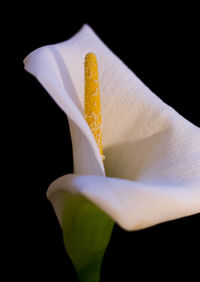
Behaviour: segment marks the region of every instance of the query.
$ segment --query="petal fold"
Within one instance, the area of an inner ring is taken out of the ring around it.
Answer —
[[[51,96],[60,108],[64,111],[68,118],[72,140],[73,150],[74,169],[76,173],[86,173],[98,175],[105,175],[104,167],[102,161],[95,139],[83,115],[84,83],[84,74],[83,70],[84,62],[84,58],[89,46],[84,49],[84,38],[91,34],[90,29],[87,25],[84,25],[78,33],[70,39],[62,43],[45,46],[37,49],[28,55],[24,60],[25,70],[35,76]],[[83,43],[79,45],[80,41]]]
[[[50,186],[47,193],[48,198],[51,202],[54,208],[61,225],[63,212],[65,205],[65,193],[80,194],[88,199],[99,207],[105,212],[123,228],[127,230],[136,230],[146,228],[159,223],[195,214],[200,212],[200,193],[199,184],[187,185],[169,184],[151,184],[121,179],[90,175],[82,175],[70,174],[62,177],[53,182]]]

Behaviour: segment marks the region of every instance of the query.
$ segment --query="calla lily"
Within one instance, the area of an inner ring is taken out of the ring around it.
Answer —
[[[92,203],[123,228],[127,230],[136,230],[152,226],[156,224],[190,215],[200,212],[200,129],[188,121],[160,99],[105,45],[88,25],[84,25],[80,31],[67,41],[57,44],[42,47],[29,54],[24,61],[25,69],[36,77],[59,106],[67,115],[70,127],[73,149],[74,173],[63,176],[53,182],[48,189],[47,195],[53,206],[61,226],[63,226],[63,215],[66,210],[66,199],[70,196],[82,197]],[[98,58],[99,66],[99,76],[101,92],[101,105],[103,121],[103,144],[105,159],[103,164],[95,139],[83,115],[84,95],[84,55],[89,52],[94,52]]]

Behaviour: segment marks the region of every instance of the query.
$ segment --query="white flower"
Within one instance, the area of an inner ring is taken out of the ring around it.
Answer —
[[[73,194],[81,194],[97,205],[111,217],[123,228],[127,230],[134,230],[148,227],[166,221],[194,214],[200,212],[200,129],[185,119],[162,101],[146,87],[126,65],[109,50],[88,25],[84,25],[82,29],[70,39],[61,43],[40,48],[31,53],[25,60],[25,69],[36,77],[55,101],[66,114],[69,122],[73,147],[74,174],[65,175],[52,183],[49,188],[47,194],[52,203],[60,223],[64,205],[63,196],[67,191]],[[95,53],[98,59],[101,94],[101,105],[103,121],[103,144],[105,159],[104,166],[95,140],[83,116],[84,94],[84,56],[89,52]]]

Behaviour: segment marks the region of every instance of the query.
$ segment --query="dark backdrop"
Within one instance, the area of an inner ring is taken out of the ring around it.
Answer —
[[[198,30],[199,20],[194,6],[154,5],[147,5],[143,3],[130,5],[120,2],[108,7],[108,3],[100,2],[85,6],[78,3],[67,2],[61,5],[58,0],[42,6],[36,2],[13,6],[7,14],[7,22],[11,23],[8,31],[12,52],[11,67],[9,73],[13,78],[9,85],[12,89],[12,111],[14,115],[9,128],[12,136],[14,153],[10,163],[10,171],[17,171],[17,176],[11,190],[13,201],[10,220],[11,234],[7,253],[9,269],[8,274],[13,274],[22,281],[43,279],[43,281],[77,281],[76,274],[63,245],[62,234],[53,210],[46,197],[46,191],[50,183],[58,177],[73,171],[71,143],[67,120],[63,112],[59,109],[39,83],[29,74],[24,71],[22,62],[25,56],[36,48],[47,44],[56,43],[67,39],[80,29],[83,23],[88,23],[111,49],[160,97],[186,118],[200,127],[198,95],[199,96],[198,76],[199,56]],[[200,215],[188,217],[161,224],[151,228],[135,232],[126,232],[116,225],[113,231],[112,237],[103,262],[101,281],[145,281],[152,279],[156,281],[171,280],[184,278],[188,281],[196,281],[192,276],[197,278],[199,263],[198,258],[200,251],[199,241],[200,235]]]

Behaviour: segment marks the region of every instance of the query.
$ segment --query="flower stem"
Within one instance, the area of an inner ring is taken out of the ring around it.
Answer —
[[[64,205],[62,225],[65,247],[73,263],[79,278],[79,282],[100,282],[100,274],[103,257],[109,242],[114,224],[114,221],[98,207],[83,196],[76,194],[71,194],[65,191],[63,197]]]
[[[83,269],[83,270],[78,273],[79,281],[80,282],[100,282],[100,276],[101,266],[101,262],[98,262],[92,265],[87,266],[89,267]]]

